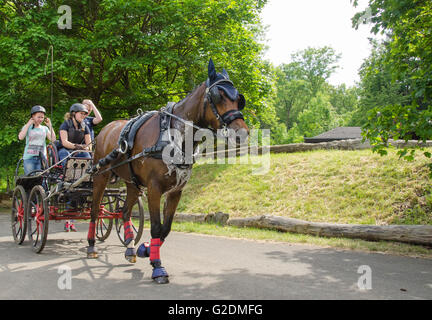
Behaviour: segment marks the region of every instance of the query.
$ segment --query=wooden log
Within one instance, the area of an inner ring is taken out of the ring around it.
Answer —
[[[392,225],[386,226],[364,225],[339,224],[321,223],[309,222],[296,219],[274,216],[264,215],[262,216],[240,219],[229,219],[227,224],[233,226],[262,228],[295,233],[306,234],[325,237],[338,237],[353,238],[374,241],[384,240],[432,246],[432,226],[426,225]]]
[[[218,212],[217,213],[201,214],[176,213],[174,217],[174,221],[179,222],[186,222],[207,223],[214,223],[218,224],[225,225],[228,219],[229,219],[229,215],[224,213]]]

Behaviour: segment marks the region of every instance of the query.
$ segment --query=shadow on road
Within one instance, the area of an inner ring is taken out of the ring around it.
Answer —
[[[256,300],[279,299],[432,299],[432,261],[394,256],[353,252],[308,246],[258,242],[219,238],[174,234],[163,248],[163,263],[170,275],[170,285],[156,285],[151,279],[152,270],[147,259],[139,259],[136,264],[128,264],[124,258],[125,249],[117,240],[98,244],[99,258],[91,261],[86,258],[86,233],[67,234],[59,232],[50,233],[46,247],[41,255],[32,253],[27,241],[21,246],[16,245],[3,227],[0,236],[0,282],[5,290],[0,290],[0,299],[171,299],[176,300],[189,299],[193,300],[208,299],[245,299]],[[357,271],[363,264],[371,268],[372,290],[359,290],[357,283],[362,274]],[[72,288],[64,290],[58,285],[63,274],[59,272],[62,266],[70,266]],[[143,239],[149,239],[147,233]]]

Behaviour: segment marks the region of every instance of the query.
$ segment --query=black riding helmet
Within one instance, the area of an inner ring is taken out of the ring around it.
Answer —
[[[31,109],[31,117],[34,113],[41,112],[45,114],[46,114],[46,109],[43,107],[39,105],[35,105],[37,106],[33,106]]]
[[[72,113],[73,112],[77,113],[75,112],[84,112],[88,114],[88,110],[83,104],[79,103],[77,103],[73,104],[70,108],[70,112]]]

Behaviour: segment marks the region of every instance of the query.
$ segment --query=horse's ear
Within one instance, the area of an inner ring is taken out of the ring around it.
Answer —
[[[226,70],[224,68],[222,71],[222,75],[227,79],[229,80],[229,76]]]
[[[208,76],[210,80],[211,81],[215,80],[217,76],[215,67],[212,59],[210,58],[209,64],[208,67]]]

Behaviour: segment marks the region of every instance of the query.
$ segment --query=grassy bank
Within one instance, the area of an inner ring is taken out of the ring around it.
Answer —
[[[428,164],[429,160],[421,156],[413,162],[399,160],[394,150],[388,156],[382,157],[367,150],[361,151],[318,151],[302,153],[271,155],[270,171],[262,175],[252,175],[251,172],[257,165],[235,165],[199,164],[194,167],[191,179],[184,190],[178,209],[179,212],[198,213],[224,212],[229,213],[231,217],[242,217],[265,214],[277,215],[319,222],[370,224],[432,224],[432,200]]]

